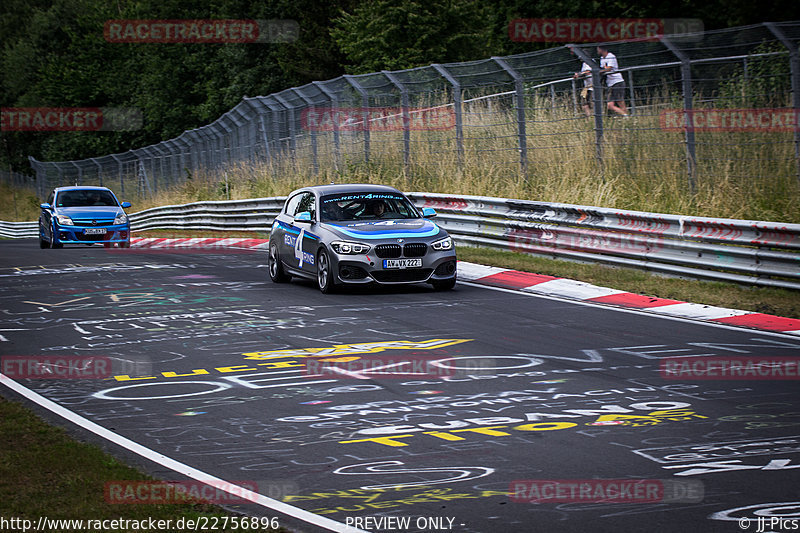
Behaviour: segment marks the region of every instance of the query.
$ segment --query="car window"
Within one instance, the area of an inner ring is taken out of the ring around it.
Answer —
[[[341,221],[387,219],[399,219],[420,218],[419,213],[407,198],[399,193],[347,193],[343,194],[329,195],[321,197],[321,221]]]
[[[297,210],[294,214],[306,211],[311,214],[311,219],[314,220],[315,218],[315,196],[311,193],[303,193],[297,206]]]
[[[47,203],[51,205],[51,206],[53,205],[54,195],[54,190],[53,192],[52,190],[47,199]]]
[[[294,196],[287,201],[284,212],[286,214],[292,216],[296,213],[297,207],[304,193],[301,193]]]
[[[88,189],[89,190],[75,190],[63,191],[58,194],[56,200],[56,207],[63,207],[118,206],[117,201],[109,191]]]

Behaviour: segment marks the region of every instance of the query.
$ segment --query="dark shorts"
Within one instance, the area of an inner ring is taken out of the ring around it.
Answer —
[[[609,87],[608,90],[608,101],[613,102],[624,101],[625,97],[625,86],[624,82],[620,82]]]
[[[586,88],[581,90],[580,95],[580,99],[581,105],[586,105],[591,106],[593,101],[593,94],[591,88]]]

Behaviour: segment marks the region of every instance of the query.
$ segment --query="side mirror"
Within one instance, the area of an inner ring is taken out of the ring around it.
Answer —
[[[297,214],[294,218],[294,222],[297,223],[310,223],[312,222],[311,213],[307,211],[305,211]]]
[[[40,203],[40,208],[43,209],[47,210],[51,209],[51,205],[48,203],[42,203],[41,205]]]
[[[127,202],[122,202],[121,205],[122,208],[129,208],[131,207],[131,203],[126,201]]]
[[[434,208],[426,207],[422,209],[423,218],[432,218],[437,216],[437,214]]]

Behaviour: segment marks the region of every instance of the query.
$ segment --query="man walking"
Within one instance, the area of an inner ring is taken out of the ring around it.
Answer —
[[[591,67],[583,61],[580,72],[575,73],[573,77],[576,79],[583,79],[584,86],[580,93],[580,97],[581,105],[587,117],[591,117],[592,115],[593,96],[592,89]]]
[[[625,84],[623,77],[619,72],[619,66],[615,55],[609,51],[605,46],[598,46],[597,50],[601,58],[600,64],[601,68],[601,74],[606,74],[606,84],[609,89],[607,106],[609,110],[625,117],[628,116],[627,108],[624,99]]]

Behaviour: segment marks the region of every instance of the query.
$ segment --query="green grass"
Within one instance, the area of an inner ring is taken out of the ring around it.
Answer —
[[[40,201],[33,191],[11,186],[4,183],[0,183],[0,220],[7,221],[31,221],[38,220],[40,210],[39,206],[44,200]]]
[[[176,520],[182,517],[194,519],[201,517],[223,517],[231,514],[216,506],[200,503],[186,503],[168,505],[142,504],[119,504],[107,503],[104,498],[104,484],[108,481],[153,481],[153,478],[122,464],[96,446],[79,442],[73,439],[61,428],[49,425],[20,403],[6,400],[0,396],[0,516],[6,519],[14,517],[36,521],[41,516],[53,519],[113,519],[120,518],[134,520]],[[228,528],[223,531],[244,531]]]

